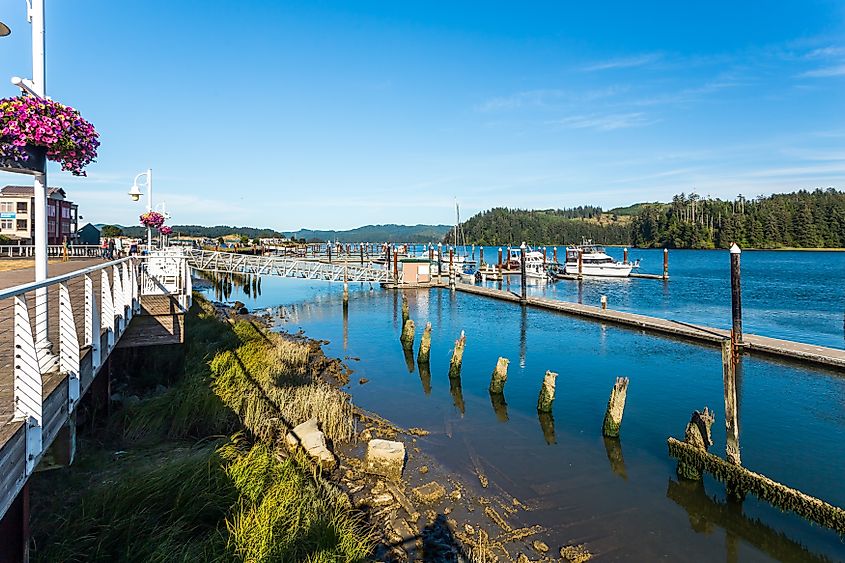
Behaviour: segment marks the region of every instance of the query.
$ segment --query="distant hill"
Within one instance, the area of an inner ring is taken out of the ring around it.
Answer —
[[[655,202],[651,203],[637,203],[627,206],[614,208],[607,211],[604,213],[613,214],[620,216],[635,216],[640,214],[645,208],[664,205],[659,202]]]
[[[338,231],[332,230],[314,230],[304,229],[291,233],[298,239],[305,239],[310,242],[331,240],[341,242],[399,242],[420,243],[437,242],[441,240],[452,227],[448,225],[415,225],[411,226],[391,224],[383,225],[369,225],[349,230]]]
[[[175,234],[196,237],[216,238],[232,234],[245,235],[251,239],[258,238],[269,238],[278,237],[283,234],[273,229],[219,225],[210,227],[198,225],[172,225]],[[127,236],[136,237],[144,236],[146,233],[146,228],[141,226],[121,227]]]

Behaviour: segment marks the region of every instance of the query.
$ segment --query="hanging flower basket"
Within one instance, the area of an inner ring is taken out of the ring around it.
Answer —
[[[84,168],[95,160],[100,143],[98,134],[90,123],[83,119],[77,110],[54,101],[30,96],[0,99],[0,170],[29,174],[44,173],[47,160],[59,162],[64,170],[78,176],[86,176]]]
[[[0,150],[0,170],[7,172],[19,173],[32,175],[45,173],[46,169],[46,162],[47,148],[42,146],[37,146],[28,144],[21,147],[22,158],[17,150],[15,156],[4,156],[2,147]]]
[[[173,231],[172,227],[162,225],[164,226],[159,227],[159,230],[161,234],[167,236],[167,235],[171,235]]]
[[[154,211],[150,211],[141,215],[140,220],[141,224],[147,227],[152,228],[158,228],[162,226],[165,220],[164,216],[159,213]]]

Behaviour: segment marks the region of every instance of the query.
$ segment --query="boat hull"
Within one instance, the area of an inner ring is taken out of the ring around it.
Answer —
[[[582,264],[582,268],[581,275],[593,277],[607,277],[622,278],[629,277],[633,268],[632,264],[610,263],[606,264],[598,264],[596,265]],[[565,273],[571,275],[578,275],[578,268],[577,264],[573,264],[567,263],[565,267]]]

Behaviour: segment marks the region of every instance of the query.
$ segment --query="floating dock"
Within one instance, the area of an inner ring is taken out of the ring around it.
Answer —
[[[638,314],[619,311],[575,303],[530,296],[526,300],[526,305],[560,312],[569,315],[644,330],[712,345],[721,345],[722,341],[730,338],[730,331]],[[743,334],[743,347],[746,352],[759,353],[834,368],[845,372],[845,350],[826,347],[750,334]],[[458,283],[455,287],[457,291],[520,303],[520,295],[509,291]],[[437,287],[449,287],[440,283]]]

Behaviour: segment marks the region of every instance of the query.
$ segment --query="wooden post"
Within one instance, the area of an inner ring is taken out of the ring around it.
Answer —
[[[462,331],[460,337],[456,340],[455,345],[450,363],[449,378],[459,378],[461,370],[462,362],[466,339],[464,331]]]
[[[328,258],[328,262],[331,263],[332,263],[332,252],[331,245],[330,241],[329,241],[326,246]]]
[[[711,435],[711,427],[714,421],[714,417],[711,411],[706,406],[703,412],[695,411],[692,415],[691,419],[685,430],[684,442],[699,450],[706,451],[713,443]],[[700,480],[702,475],[700,470],[695,466],[679,460],[677,468],[677,473],[679,477],[689,480]]]
[[[398,254],[394,247],[393,254],[393,271],[394,283],[398,285],[399,281],[398,272]]]
[[[526,253],[527,247],[524,241],[519,249],[521,249],[520,258],[521,291],[521,296],[520,301],[524,304],[527,300],[527,291],[526,282],[527,278],[526,273]]]
[[[555,380],[558,374],[550,371],[547,371],[544,378],[538,398],[538,403],[537,410],[542,413],[547,413],[552,411],[552,406],[555,395]]]
[[[404,323],[402,333],[400,339],[403,347],[411,349],[413,348],[413,346],[415,335],[415,322],[411,319],[407,319]]]
[[[449,281],[450,287],[454,288],[455,284],[455,273],[454,269],[453,260],[454,256],[453,247],[450,246],[449,251],[449,271],[448,273],[449,277]]]
[[[737,465],[741,465],[738,418],[736,386],[736,375],[732,341],[725,339],[722,343],[722,358],[724,391],[726,435],[726,457],[729,462]]]
[[[601,307],[604,311],[605,310],[607,309],[607,296],[605,295],[601,295]]]
[[[479,269],[484,263],[484,247],[480,245],[479,250]]]
[[[547,248],[545,247],[543,247],[543,264],[544,268],[545,268],[547,261]]]
[[[359,260],[361,266],[363,266],[364,262],[364,243],[360,243],[359,246],[360,259]]]
[[[581,249],[577,249],[577,256],[578,276],[580,277],[582,276],[583,266],[582,254],[583,254]]]
[[[428,247],[429,262],[432,262],[433,260],[433,247],[430,243]]]
[[[626,377],[617,377],[609,399],[603,424],[603,435],[606,437],[618,437],[623,417],[629,379]]]
[[[628,263],[628,248],[624,248],[623,251],[623,263],[626,264]]]
[[[442,263],[443,259],[442,248],[442,243],[438,243],[437,266],[438,278],[438,282],[442,282]]]
[[[500,246],[498,249],[498,270],[501,274],[502,268],[502,254],[503,250]]]
[[[417,361],[419,365],[428,364],[430,356],[431,334],[432,326],[430,322],[427,322],[422,335],[418,353]]]
[[[663,278],[664,280],[668,280],[668,248],[664,248],[663,253]]]
[[[499,357],[495,368],[492,374],[489,389],[490,394],[503,394],[504,387],[507,379],[507,373],[509,362],[509,360],[503,357]]]
[[[731,245],[730,252],[731,301],[732,303],[732,340],[737,347],[742,346],[743,340],[742,317],[741,290],[741,274],[740,263],[741,249],[735,244]]]
[[[553,247],[553,261],[556,265],[558,263],[557,254],[557,246]]]

